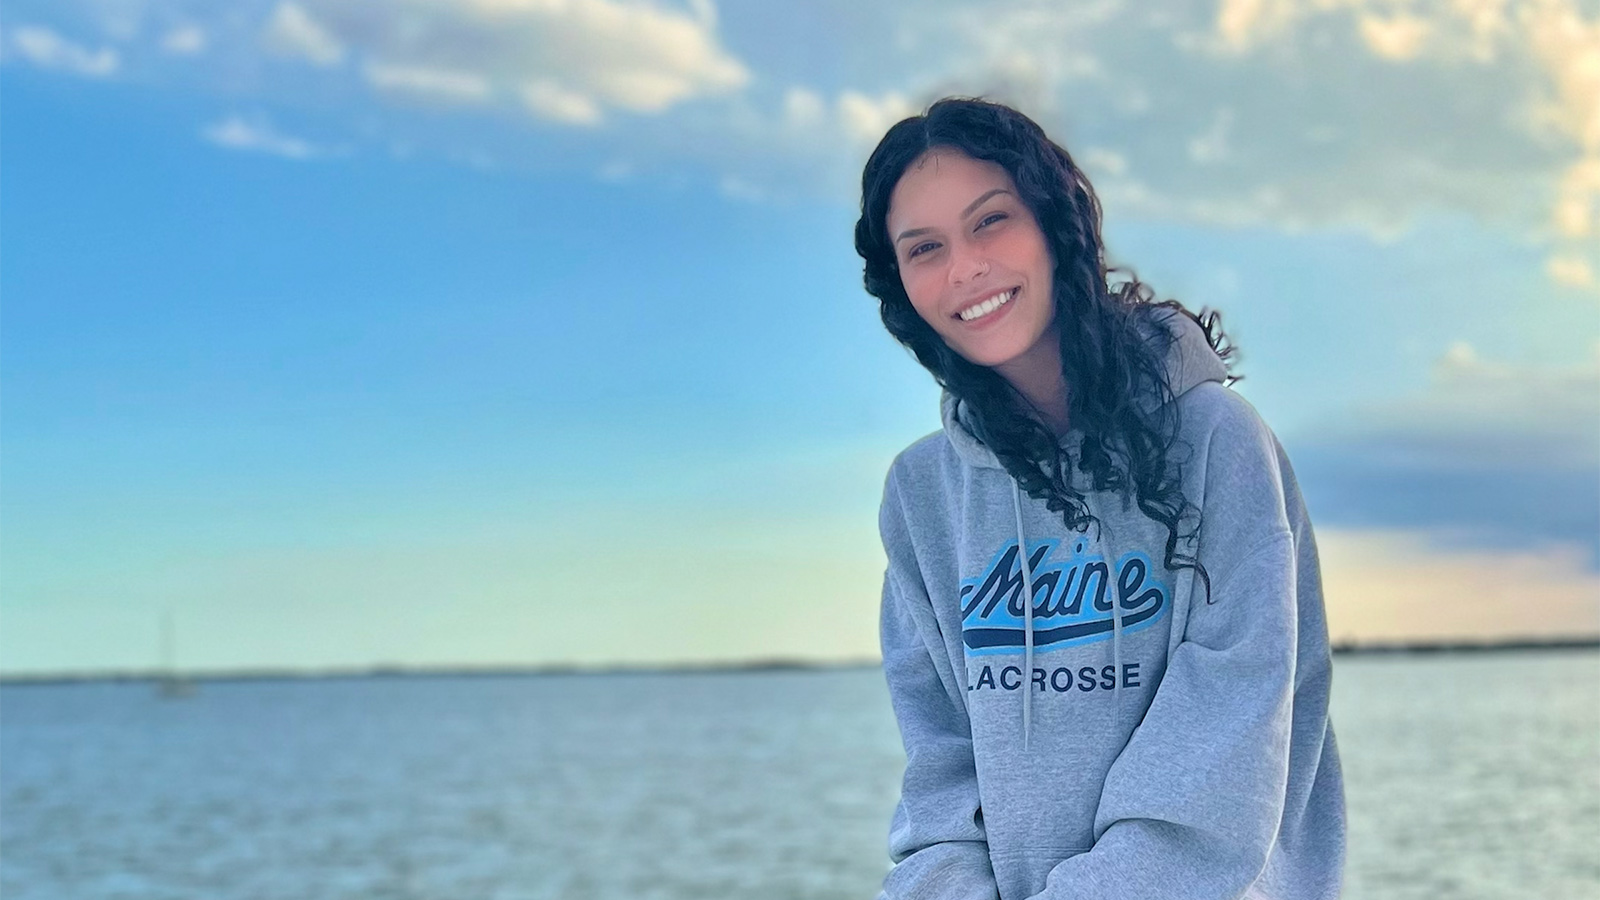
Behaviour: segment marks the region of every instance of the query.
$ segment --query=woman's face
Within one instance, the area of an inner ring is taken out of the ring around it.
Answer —
[[[903,286],[915,310],[955,352],[974,364],[1010,370],[1056,355],[1052,285],[1053,259],[1043,233],[1006,170],[996,163],[973,159],[951,148],[933,148],[910,166],[893,190],[886,220]]]

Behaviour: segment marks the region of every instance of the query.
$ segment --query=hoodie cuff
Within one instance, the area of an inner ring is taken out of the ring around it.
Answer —
[[[887,877],[877,900],[998,900],[998,890],[985,843],[977,842],[952,842],[937,844],[920,850],[893,867]]]

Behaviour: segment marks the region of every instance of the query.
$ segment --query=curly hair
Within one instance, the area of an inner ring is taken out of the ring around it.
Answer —
[[[1135,325],[1134,316],[1153,307],[1171,307],[1195,321],[1229,370],[1235,350],[1222,329],[1218,312],[1202,309],[1198,316],[1173,299],[1154,303],[1152,291],[1128,268],[1107,266],[1101,234],[1101,206],[1089,182],[1064,148],[1049,139],[1037,123],[1010,107],[983,99],[952,97],[934,102],[924,114],[905,119],[892,126],[872,153],[863,171],[861,215],[855,226],[855,248],[864,261],[864,288],[879,301],[883,325],[971,414],[967,424],[1029,496],[1042,501],[1075,532],[1101,526],[1074,485],[1073,469],[1088,476],[1092,491],[1118,491],[1125,510],[1133,495],[1142,513],[1167,527],[1164,566],[1196,569],[1211,603],[1210,576],[1196,557],[1177,552],[1182,520],[1193,512],[1197,530],[1181,537],[1191,543],[1197,536],[1199,510],[1181,493],[1181,461],[1172,458],[1179,427],[1177,404],[1163,361],[1176,337],[1160,326],[1145,337]],[[1076,458],[1038,417],[1028,414],[1029,402],[995,370],[969,361],[954,351],[914,309],[903,285],[886,221],[892,192],[909,166],[937,147],[1003,166],[1037,221],[1055,260],[1052,290],[1071,425],[1084,435]],[[1140,396],[1154,397],[1154,404],[1140,404]],[[1228,374],[1225,384],[1231,385],[1241,377]]]

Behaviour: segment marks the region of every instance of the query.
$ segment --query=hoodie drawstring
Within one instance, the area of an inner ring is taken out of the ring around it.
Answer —
[[[1024,751],[1028,750],[1031,731],[1031,703],[1034,642],[1033,641],[1033,600],[1032,581],[1022,517],[1021,493],[1019,484],[1013,478],[1013,495],[1016,518],[1018,552],[1023,578],[1021,589],[1024,611],[1025,660],[1023,679],[1023,707]]]
[[[1123,679],[1120,648],[1121,618],[1121,603],[1120,592],[1114,588],[1108,591],[1111,596],[1113,628],[1113,694],[1115,722],[1119,727],[1122,716],[1122,705],[1120,687]]]
[[[1031,736],[1031,700],[1033,676],[1034,631],[1033,626],[1033,584],[1022,516],[1022,504],[1020,484],[1012,478],[1014,507],[1016,520],[1018,554],[1021,568],[1022,580],[1021,591],[1024,609],[1024,662],[1022,715],[1024,732],[1024,751],[1028,750]],[[1121,604],[1116,590],[1111,589],[1112,620],[1113,689],[1116,723],[1120,726],[1122,705],[1120,688],[1122,680],[1121,645]]]

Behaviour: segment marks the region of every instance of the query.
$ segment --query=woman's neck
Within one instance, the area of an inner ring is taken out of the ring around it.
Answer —
[[[1035,411],[1037,417],[1058,436],[1064,436],[1070,428],[1068,409],[1069,389],[1062,374],[1059,341],[1053,325],[1032,348],[1016,358],[995,368]]]

